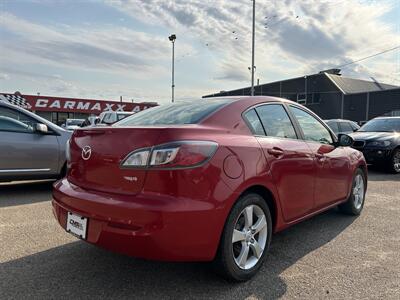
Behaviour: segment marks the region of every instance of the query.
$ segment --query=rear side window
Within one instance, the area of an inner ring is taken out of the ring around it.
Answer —
[[[103,118],[102,122],[107,124],[111,124],[115,122],[114,118],[114,114],[112,113],[106,113]]]
[[[285,110],[283,106],[279,104],[270,104],[257,107],[256,110],[259,115],[267,136],[297,139],[297,135],[289,117]]]
[[[353,132],[353,128],[351,126],[349,122],[340,122],[341,132],[347,133],[348,132]]]
[[[244,114],[244,117],[248,124],[253,134],[258,135],[265,135],[265,133],[260,120],[255,110],[253,109],[251,109]]]
[[[0,130],[9,131],[28,132],[32,134],[34,125],[38,122],[26,115],[16,110],[13,110],[8,108],[0,107]]]
[[[124,126],[169,125],[196,124],[206,117],[231,101],[231,100],[223,99],[225,100],[199,100],[196,102],[171,104],[163,105],[151,108],[137,113],[116,123],[114,126]]]
[[[328,126],[332,129],[335,134],[338,134],[339,132],[339,130],[338,123],[334,121],[329,121],[331,122],[327,122]]]

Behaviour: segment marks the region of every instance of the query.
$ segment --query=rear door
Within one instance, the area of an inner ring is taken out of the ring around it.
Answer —
[[[284,106],[280,104],[266,104],[257,107],[246,112],[244,116],[252,127],[259,142],[270,167],[274,181],[278,190],[280,200],[283,210],[284,217],[286,221],[292,221],[305,215],[312,210],[313,206],[315,167],[312,153],[310,149],[304,141],[298,138],[298,134],[295,129],[288,115]],[[258,117],[260,118],[262,124],[258,124]]]
[[[34,131],[34,127],[37,121],[29,116],[17,110],[0,106],[0,175],[5,176],[18,176],[22,177],[27,176],[37,175],[56,174],[58,170],[59,152],[59,145],[56,135],[52,134],[44,134]]]
[[[308,112],[297,106],[290,105],[290,110],[298,123],[305,141],[312,152],[314,157],[317,170],[315,184],[315,208],[317,209],[325,206],[338,200],[346,197],[349,184],[351,179],[350,168],[350,163],[348,157],[347,152],[345,147],[337,147],[333,146],[334,139],[326,126],[319,120]]]

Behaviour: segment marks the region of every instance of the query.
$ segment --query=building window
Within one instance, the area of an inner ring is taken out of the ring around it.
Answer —
[[[319,104],[321,99],[319,98],[321,97],[320,93],[308,93],[306,98],[304,93],[300,94],[297,94],[297,102],[300,104],[306,105],[315,104]]]
[[[302,94],[297,94],[297,102],[300,104],[306,104],[306,98],[304,93]]]

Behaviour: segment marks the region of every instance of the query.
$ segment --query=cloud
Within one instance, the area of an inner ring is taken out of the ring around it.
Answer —
[[[357,0],[335,1],[310,0],[306,1],[284,0],[286,1],[257,1],[256,6],[256,61],[257,71],[266,74],[270,70],[277,70],[283,65],[282,71],[271,75],[291,76],[300,75],[292,72],[300,70],[305,73],[317,72],[321,64],[333,66],[341,64],[354,58],[380,51],[394,46],[400,42],[399,35],[395,27],[383,22],[380,18],[396,5],[396,1],[361,1]],[[178,0],[174,1],[152,0],[145,1],[127,0],[111,0],[106,3],[125,13],[148,24],[158,24],[169,28],[184,36],[188,34],[204,45],[219,58],[214,70],[216,79],[228,81],[249,81],[248,67],[251,63],[251,25],[252,11],[251,2],[247,0],[232,1],[228,0],[207,1],[193,0]],[[383,75],[380,69],[363,68],[373,73]],[[266,21],[268,28],[263,28]],[[359,63],[363,66],[369,62]],[[353,75],[363,76],[352,72]]]
[[[0,80],[9,80],[10,78],[10,76],[8,74],[4,73],[0,73]]]
[[[159,103],[166,103],[170,102],[170,97],[165,97],[165,93],[156,88],[151,89],[147,89],[141,86],[132,86],[119,83],[111,82],[103,86],[99,86],[95,81],[83,83],[77,78],[76,80],[66,79],[61,75],[57,74],[53,74],[49,75],[44,73],[33,71],[21,70],[14,68],[2,68],[0,69],[8,74],[0,73],[0,80],[3,79],[1,74],[5,74],[7,78],[13,78],[14,84],[9,84],[1,86],[1,91],[13,93],[17,90],[24,94],[35,94],[39,92],[42,95],[56,95],[80,98],[97,99],[103,99],[119,101],[121,95],[124,101],[129,101],[133,100],[136,102],[151,101],[155,101]],[[201,95],[205,93],[205,89],[191,88],[181,88],[179,92],[179,97],[176,101],[185,100],[190,100],[199,99],[197,95]]]
[[[1,50],[3,54],[10,53],[11,57],[18,55],[23,59],[38,60],[42,62],[72,67],[100,70],[104,71],[131,72],[143,77],[143,73],[160,74],[167,73],[168,70],[166,66],[170,58],[164,54],[170,51],[169,44],[165,42],[165,37],[162,37],[128,29],[123,27],[96,29],[90,27],[82,28],[65,26],[61,27],[47,27],[26,21],[8,13],[1,13],[0,18],[0,25],[2,29],[8,36],[10,42],[1,44]],[[187,51],[192,51],[191,47],[187,45],[181,45]]]
[[[3,87],[18,89],[28,92],[54,93],[79,97],[94,97],[118,99],[121,94],[124,98],[156,101],[169,101],[171,46],[166,36],[171,33],[177,33],[176,52],[176,95],[178,99],[193,99],[215,91],[239,88],[250,84],[251,40],[252,5],[250,0],[177,0],[173,1],[159,0],[104,0],[110,10],[117,15],[114,23],[110,24],[100,18],[96,24],[74,23],[60,24],[56,14],[50,16],[44,24],[33,13],[29,21],[14,11],[14,15],[4,10],[0,15],[1,54],[0,77]],[[373,54],[400,44],[400,32],[395,23],[386,23],[383,18],[396,5],[396,0],[369,1],[359,0],[282,0],[282,1],[256,1],[256,77],[264,83],[313,73]],[[343,71],[344,75],[368,79],[372,76],[381,82],[400,84],[400,50],[345,67]],[[63,5],[53,4],[55,10]]]

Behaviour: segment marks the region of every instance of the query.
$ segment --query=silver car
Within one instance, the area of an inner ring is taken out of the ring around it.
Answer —
[[[56,125],[24,109],[4,101],[0,101],[0,181],[27,180],[35,179],[60,178],[65,174],[66,168],[66,161],[65,150],[66,144],[72,133],[67,131]]]

